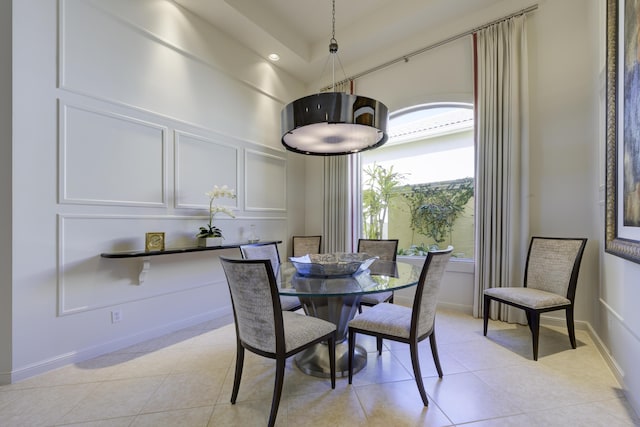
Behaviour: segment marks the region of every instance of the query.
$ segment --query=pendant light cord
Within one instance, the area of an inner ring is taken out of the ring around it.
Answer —
[[[332,58],[332,91],[336,92],[335,75],[335,59],[337,55],[338,46],[337,41],[335,38],[335,0],[332,0],[332,35],[329,46],[330,55]]]
[[[327,87],[322,90],[323,91],[330,89],[334,92],[336,92],[336,82],[335,73],[336,59],[344,76],[344,81],[348,81],[347,76],[339,57],[337,53],[338,49],[338,44],[335,35],[335,0],[332,0],[332,30],[331,37],[329,45],[329,52],[330,54],[326,61],[322,71],[321,76],[323,74],[328,62],[330,57],[332,61],[332,85]]]

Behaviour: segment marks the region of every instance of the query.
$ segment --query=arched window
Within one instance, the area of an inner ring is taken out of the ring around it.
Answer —
[[[399,238],[399,255],[423,255],[429,248],[453,245],[456,256],[463,258],[474,258],[474,170],[473,105],[460,103],[433,103],[415,106],[394,112],[390,115],[388,129],[389,139],[385,146],[361,153],[362,236],[368,238]]]

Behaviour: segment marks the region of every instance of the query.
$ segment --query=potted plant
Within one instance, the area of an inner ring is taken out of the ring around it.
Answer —
[[[235,216],[229,208],[214,204],[215,200],[221,198],[228,198],[232,199],[236,198],[235,190],[228,188],[225,184],[221,187],[215,185],[212,190],[205,193],[209,199],[209,223],[205,226],[201,226],[196,236],[199,240],[199,246],[221,246],[224,237],[220,228],[214,225],[214,218],[217,213],[224,213],[235,219]]]

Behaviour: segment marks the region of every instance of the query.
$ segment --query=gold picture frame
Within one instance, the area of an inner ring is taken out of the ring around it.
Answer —
[[[640,50],[640,46],[635,46],[638,41],[638,25],[634,24],[625,29],[620,27],[620,23],[631,22],[640,23],[638,12],[630,2],[630,8],[625,10],[626,0],[607,0],[606,109],[606,184],[605,207],[605,251],[609,253],[640,264],[640,239],[636,237],[640,232],[640,228],[631,221],[627,224],[626,207],[622,213],[621,208],[626,203],[623,178],[627,174],[634,174],[634,170],[624,171],[628,166],[627,155],[628,147],[624,144],[630,144],[634,153],[640,151],[640,138],[625,138],[630,132],[640,136],[640,127],[625,122],[624,99],[626,93],[633,93],[624,78],[627,68],[618,66],[629,52],[632,45]],[[640,111],[634,111],[635,117],[640,116]],[[633,199],[634,203],[640,202],[640,199]],[[622,154],[625,161],[619,161]],[[632,36],[624,38],[625,33]]]
[[[165,251],[165,232],[147,232],[145,235],[145,252],[160,251]]]

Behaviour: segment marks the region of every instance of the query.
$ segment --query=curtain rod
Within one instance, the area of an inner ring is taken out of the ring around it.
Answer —
[[[513,17],[529,13],[538,9],[538,3],[516,12],[459,34],[450,37],[444,40],[435,43],[404,55],[364,71],[351,76],[336,83],[322,88],[319,92],[323,92],[333,88],[335,86],[341,85],[354,80],[368,74],[375,72],[399,62],[408,62],[409,58],[418,55],[435,48],[446,44],[472,34],[478,31],[509,19]]]

